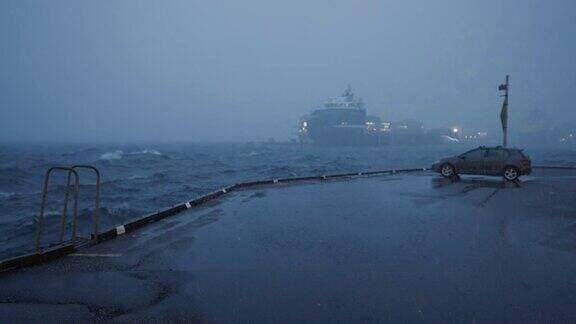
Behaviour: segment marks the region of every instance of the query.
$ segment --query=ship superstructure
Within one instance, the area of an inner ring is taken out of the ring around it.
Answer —
[[[374,136],[383,131],[382,123],[378,117],[372,116],[368,116],[362,98],[356,97],[352,91],[350,84],[342,95],[328,100],[324,102],[323,107],[300,119],[299,132],[299,138],[302,143],[310,143],[324,145],[358,145],[377,144],[379,137]]]

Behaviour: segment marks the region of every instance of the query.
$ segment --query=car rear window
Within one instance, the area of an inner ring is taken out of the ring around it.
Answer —
[[[526,157],[521,150],[509,150],[512,156],[516,157],[520,157],[524,158]]]

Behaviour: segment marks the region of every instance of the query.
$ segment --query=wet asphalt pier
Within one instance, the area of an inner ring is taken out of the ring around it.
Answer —
[[[479,323],[512,322],[576,322],[576,171],[538,170],[518,184],[504,184],[497,178],[467,176],[451,181],[426,172],[345,180],[264,186],[235,192],[198,208],[189,210],[113,240],[42,265],[0,274],[0,322],[118,321],[123,322],[191,321],[233,323],[256,322],[391,322],[464,322]]]

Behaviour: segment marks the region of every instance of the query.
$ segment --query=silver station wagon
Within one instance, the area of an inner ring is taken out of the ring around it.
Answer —
[[[482,146],[457,156],[444,158],[433,164],[432,169],[445,177],[452,177],[458,174],[470,174],[481,175],[502,176],[509,181],[513,181],[522,175],[527,175],[531,173],[531,163],[530,158],[519,149],[512,148],[496,147],[486,147]]]

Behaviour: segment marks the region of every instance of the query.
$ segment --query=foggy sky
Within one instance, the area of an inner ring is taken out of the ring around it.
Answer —
[[[571,0],[417,1],[262,0],[146,1],[47,1],[1,0],[0,5],[0,140],[110,141],[119,140],[237,141],[294,138],[298,118],[319,106],[326,98],[339,95],[350,82],[356,94],[365,100],[369,113],[391,120],[418,118],[428,127],[455,126],[479,130],[498,130],[500,99],[496,90],[506,74],[511,74],[510,129],[516,128],[522,115],[535,108],[541,108],[559,120],[573,122],[576,117],[574,98],[576,91],[576,2]]]

